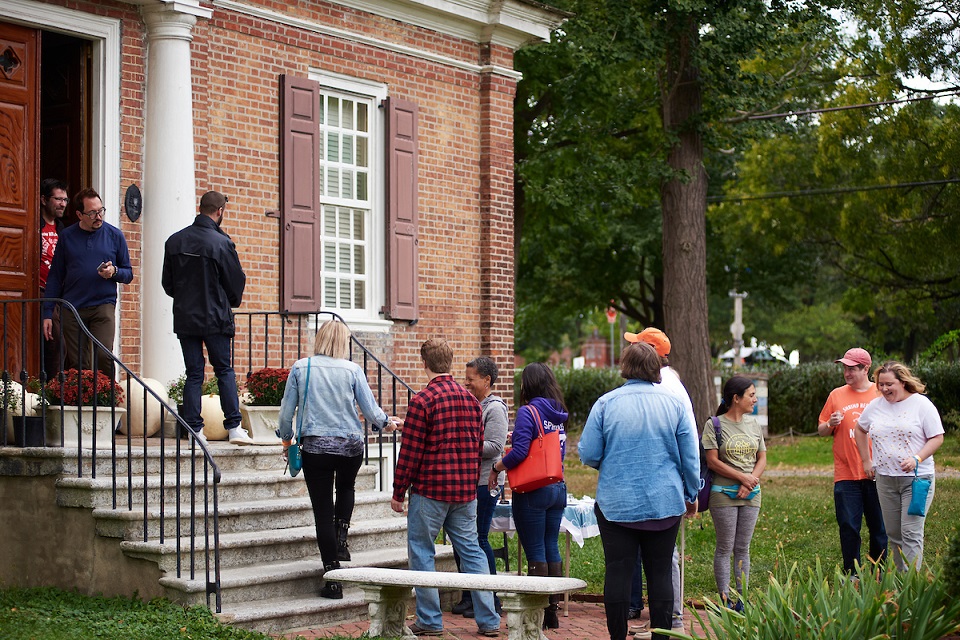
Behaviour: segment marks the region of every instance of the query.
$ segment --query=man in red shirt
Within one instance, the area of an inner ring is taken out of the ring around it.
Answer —
[[[869,554],[871,559],[880,560],[885,557],[888,543],[877,493],[876,483],[865,475],[854,437],[856,422],[865,407],[881,394],[869,379],[869,368],[872,362],[870,354],[862,348],[851,348],[836,362],[843,365],[843,374],[846,384],[833,390],[830,394],[819,416],[818,434],[833,437],[835,510],[839,528],[844,570],[853,576],[856,563],[860,562],[861,526],[865,517],[869,530]]]
[[[410,570],[435,571],[435,540],[441,528],[445,530],[461,560],[462,573],[489,574],[487,561],[478,544],[476,520],[477,481],[483,441],[480,403],[450,375],[454,352],[444,339],[433,338],[421,345],[421,359],[430,379],[426,388],[411,399],[404,421],[402,441],[394,475],[393,510],[403,514],[405,494],[410,490],[408,517],[408,554]],[[415,636],[439,636],[443,634],[443,622],[438,592],[434,589],[416,588],[416,621],[409,629]],[[499,636],[500,619],[494,608],[492,592],[474,591],[472,597],[480,635],[490,637]]]
[[[50,268],[59,237],[60,231],[64,228],[63,218],[69,199],[67,195],[67,186],[63,181],[53,178],[47,178],[40,182],[40,244],[39,296],[43,297]],[[59,310],[55,309],[53,319],[53,337],[44,344],[44,368],[48,380],[59,372],[60,348]]]

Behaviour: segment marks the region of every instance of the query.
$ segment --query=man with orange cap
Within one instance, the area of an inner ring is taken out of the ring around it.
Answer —
[[[624,332],[624,338],[628,343],[645,342],[654,348],[661,361],[661,381],[659,385],[672,394],[681,399],[691,421],[696,425],[692,402],[678,374],[669,365],[668,357],[671,351],[671,342],[664,332],[654,327],[649,327],[638,333]],[[683,596],[680,581],[679,552],[675,546],[673,572],[674,602],[672,628],[683,628]],[[641,603],[637,609],[637,618],[642,607],[642,595],[640,561],[638,556],[637,567],[634,573],[635,579],[631,600],[632,604]],[[631,613],[635,609],[631,606]]]

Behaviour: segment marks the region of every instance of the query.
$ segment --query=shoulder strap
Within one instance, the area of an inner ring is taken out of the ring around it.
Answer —
[[[530,411],[532,415],[536,425],[539,433],[539,437],[543,437],[545,433],[542,420],[538,411],[532,404],[525,405]]]
[[[717,416],[711,416],[711,420],[715,429],[716,440],[718,449],[720,448],[721,444],[721,427],[719,419]]]
[[[307,369],[306,380],[304,384],[304,389],[303,398],[300,409],[298,412],[298,427],[297,432],[295,435],[295,444],[299,444],[300,437],[302,429],[303,416],[305,409],[307,395],[309,391],[310,363],[310,359],[307,357]]]

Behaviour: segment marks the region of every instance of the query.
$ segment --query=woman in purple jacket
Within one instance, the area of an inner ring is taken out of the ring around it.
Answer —
[[[562,576],[562,564],[558,541],[560,524],[566,504],[566,484],[561,481],[533,491],[513,494],[513,516],[520,542],[527,555],[529,576]],[[560,431],[561,456],[565,455],[565,425],[568,415],[561,391],[550,368],[542,363],[533,363],[524,368],[521,378],[520,398],[523,405],[518,409],[512,439],[512,450],[495,464],[490,474],[489,484],[495,485],[497,474],[505,469],[513,468],[522,462],[529,453],[531,442],[539,435],[539,428],[534,417],[538,413],[545,432]],[[544,610],[544,628],[559,628],[557,613],[559,596],[550,596],[550,606]]]

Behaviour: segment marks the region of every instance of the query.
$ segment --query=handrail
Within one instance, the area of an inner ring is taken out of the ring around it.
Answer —
[[[7,391],[13,378],[6,368],[15,354],[21,368],[17,375],[20,382],[19,415],[26,415],[27,384],[35,380],[42,398],[46,398],[53,382],[65,392],[70,388],[63,370],[63,352],[59,354],[59,371],[52,380],[44,368],[46,343],[42,333],[42,325],[35,328],[27,326],[27,317],[40,318],[43,304],[54,303],[60,314],[71,313],[82,333],[78,338],[78,349],[85,339],[93,345],[92,371],[96,371],[101,357],[109,358],[114,369],[126,373],[126,397],[142,392],[143,406],[151,399],[159,404],[161,425],[169,412],[175,419],[180,431],[185,431],[190,437],[189,450],[182,450],[180,437],[175,440],[175,463],[174,514],[177,558],[176,575],[181,579],[186,571],[181,563],[182,554],[181,541],[185,534],[189,535],[189,579],[194,580],[201,571],[205,579],[207,606],[213,596],[216,613],[222,611],[220,570],[218,485],[223,477],[205,441],[200,440],[173,408],[91,334],[83,324],[74,306],[66,300],[55,298],[0,300],[2,311],[2,345],[3,369],[0,396],[0,413],[5,424],[8,411],[14,410],[14,399]],[[142,436],[143,465],[142,478],[142,508],[143,542],[150,541],[150,512],[153,505],[159,514],[157,537],[161,546],[165,541],[167,520],[166,478],[169,473],[166,454],[167,444],[165,438],[159,438],[159,464],[160,484],[155,497],[150,493],[148,443],[146,433],[147,413],[144,409]],[[112,508],[133,511],[135,506],[133,458],[133,442],[139,436],[133,436],[128,414],[126,450],[118,449],[115,429],[110,429],[111,449]],[[90,478],[96,479],[98,454],[96,429],[92,429],[90,447],[86,449],[83,437],[84,413],[79,412],[77,428],[77,478],[84,478],[84,456],[90,456]],[[65,446],[64,411],[64,393],[60,393],[59,405],[41,401],[39,414],[46,425],[56,407],[60,409],[60,442],[50,446]],[[39,348],[40,369],[35,376],[26,368],[29,359],[27,337],[34,330]],[[184,531],[182,496],[183,474],[189,482],[189,509],[188,532]],[[202,549],[198,549],[197,492],[202,494]],[[19,323],[19,353],[10,353],[10,338]],[[120,487],[124,471],[118,471],[118,461],[125,461],[126,498],[125,505]],[[115,401],[109,409],[111,426],[119,423]],[[78,401],[83,397],[83,375],[75,378]],[[92,375],[92,391],[95,396],[103,390],[97,376]],[[197,448],[203,457],[202,478],[198,478]],[[95,423],[99,412],[95,401],[91,407],[91,420]],[[190,470],[185,475],[181,465],[189,454]],[[110,386],[110,400],[116,400],[116,386]],[[0,443],[9,446],[5,428]],[[59,337],[62,345],[64,338],[61,326]],[[45,432],[41,444],[48,446]]]
[[[237,373],[244,371],[247,378],[257,369],[272,367],[288,368],[297,360],[314,354],[313,346],[314,336],[321,323],[321,317],[347,323],[339,314],[329,311],[295,312],[283,311],[253,311],[234,313],[237,336],[234,336],[232,354],[234,369]],[[349,359],[360,365],[380,406],[390,415],[397,415],[400,408],[405,408],[414,394],[414,390],[351,333]],[[377,445],[379,458],[383,459],[389,448],[394,468],[399,451],[399,441],[396,432],[371,434],[369,426],[364,423],[365,447],[365,463],[370,463],[370,444]],[[388,491],[386,473],[380,472],[379,477],[380,491]],[[271,328],[278,324],[279,337],[271,335]],[[405,392],[406,398],[400,403]]]

